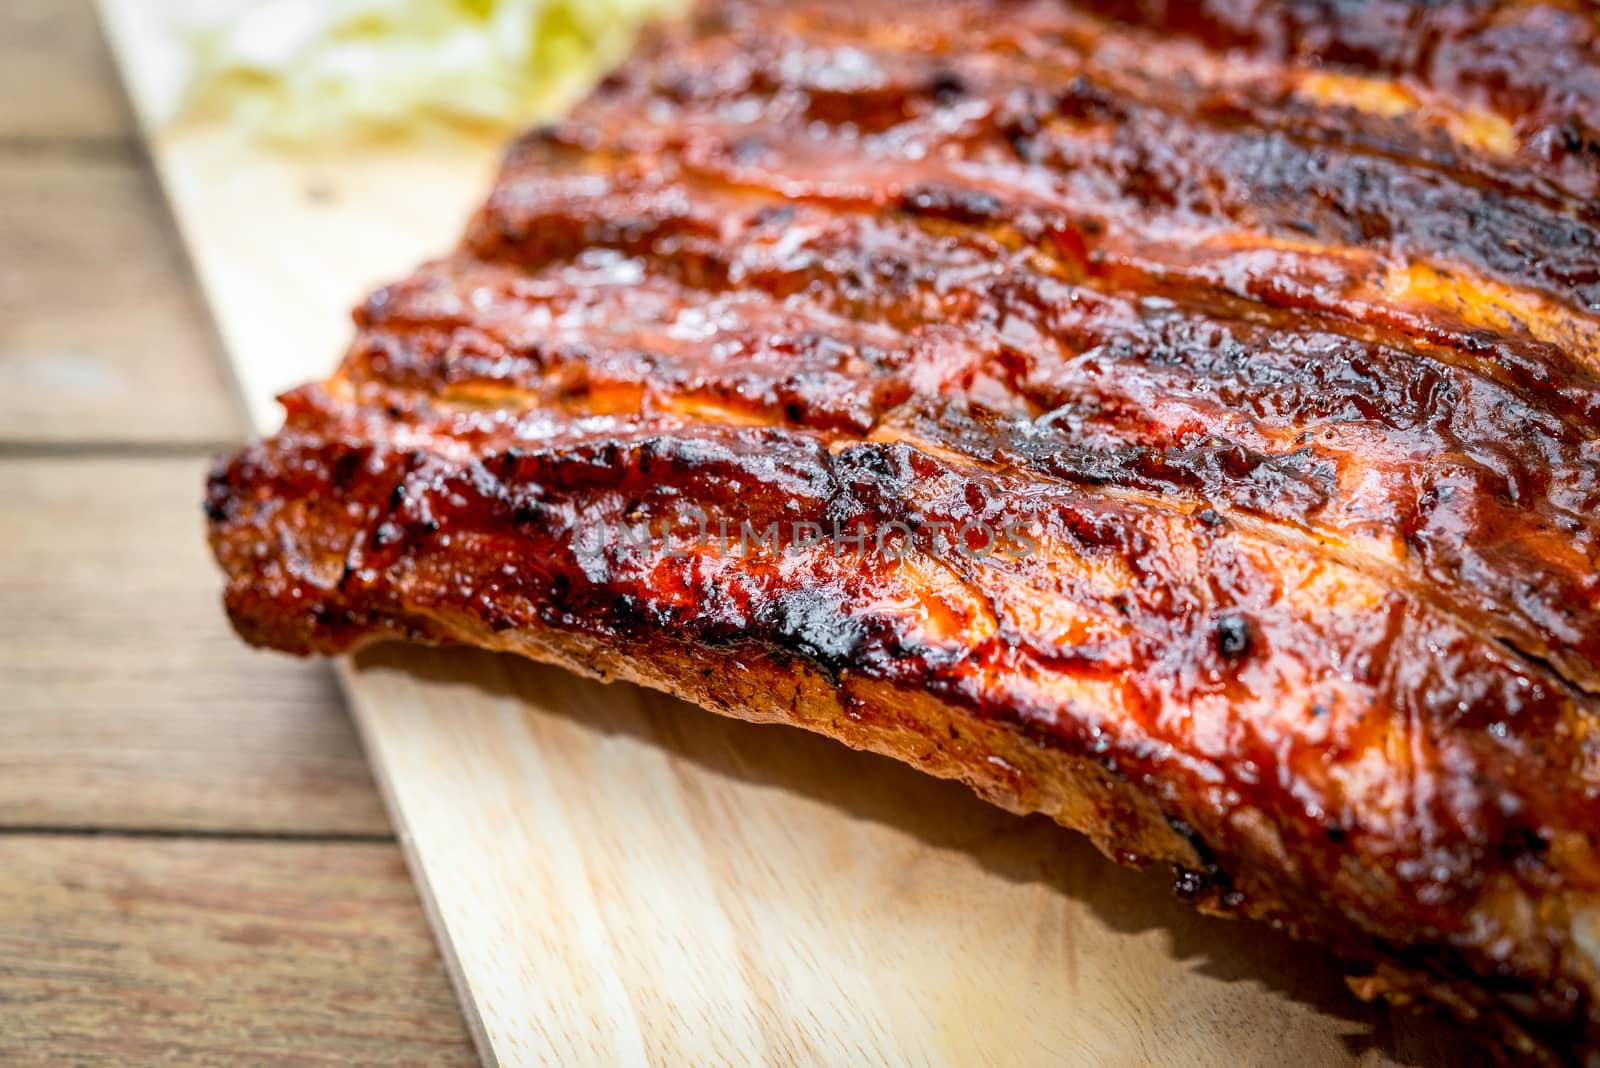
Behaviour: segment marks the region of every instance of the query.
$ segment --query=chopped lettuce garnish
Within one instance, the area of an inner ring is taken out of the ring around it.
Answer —
[[[643,21],[682,10],[682,0],[210,0],[187,19],[186,32],[193,61],[185,111],[226,115],[273,141],[303,143],[329,139],[403,136],[429,124],[499,131],[556,114],[624,53]]]

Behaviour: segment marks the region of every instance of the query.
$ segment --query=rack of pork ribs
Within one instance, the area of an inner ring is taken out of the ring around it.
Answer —
[[[335,654],[388,637],[483,646],[665,690],[734,717],[797,724],[967,784],[1007,809],[1045,812],[1125,862],[1169,864],[1200,907],[1264,920],[1340,953],[1360,994],[1441,1006],[1524,1062],[1596,1066],[1600,1052],[1600,14],[1584,4],[1300,0],[1250,4],[853,0],[728,2],[659,29],[567,119],[522,136],[458,249],[365,301],[353,346],[333,378],[285,394],[286,426],[215,467],[207,505],[233,623],[247,641],[297,653]]]

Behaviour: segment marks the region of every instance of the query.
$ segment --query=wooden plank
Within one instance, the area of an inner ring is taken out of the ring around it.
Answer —
[[[0,6],[0,141],[49,142],[128,140],[136,134],[96,23],[91,0],[8,0]]]
[[[390,844],[329,844],[0,836],[0,1062],[13,1068],[52,1065],[469,1065],[475,1061],[397,847]]]
[[[1181,1053],[1184,1064],[1480,1064],[1481,1058],[1454,1038],[1356,1003],[1321,956],[1248,926],[1220,926],[1174,903],[1167,888],[1113,868],[1072,836],[1040,821],[1013,820],[954,788],[791,730],[734,724],[628,687],[603,688],[546,668],[472,653],[388,647],[344,665],[357,716],[486,1060],[496,1063],[1157,1063]],[[444,247],[443,233],[468,210],[475,179],[450,182],[394,150],[353,167],[383,190],[377,199],[336,197],[309,212],[302,190],[322,164],[260,153],[223,130],[167,129],[154,142],[157,159],[261,427],[276,421],[260,388],[286,367],[262,364],[269,351],[302,353],[301,375],[325,374],[344,335],[328,314],[300,315],[299,275],[311,261],[326,297]],[[147,122],[156,116],[153,86],[172,81],[140,0],[103,0],[114,43]],[[250,210],[273,219],[272,232],[244,232],[221,224]],[[374,240],[395,258],[374,263]]]
[[[312,833],[386,833],[388,825],[328,667],[248,650],[232,635],[219,604],[217,576],[205,548],[200,507],[206,463],[195,458],[0,458],[0,462],[0,635],[0,825],[186,829]]]
[[[154,182],[131,151],[110,156],[0,155],[0,372],[0,442],[217,442],[240,431],[237,401],[217,358],[215,342]]]
[[[1018,819],[980,801],[963,788],[790,728],[744,725],[630,686],[600,687],[555,669],[482,653],[385,646],[358,657],[353,689],[370,749],[399,821],[418,846],[424,899],[445,937],[447,960],[470,996],[469,1016],[500,1063],[1162,1064],[1178,1049],[1185,1065],[1482,1065],[1486,1057],[1437,1021],[1402,1017],[1397,1028],[1382,1007],[1358,1004],[1322,953],[1259,928],[1200,917],[1173,896],[1165,872],[1138,874],[1110,865],[1083,840],[1042,819]]]

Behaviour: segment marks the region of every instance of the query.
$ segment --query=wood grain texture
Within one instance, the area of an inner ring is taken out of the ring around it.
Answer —
[[[0,142],[65,142],[112,139],[125,144],[131,140],[132,123],[96,23],[91,0],[8,0],[0,6]]]
[[[396,846],[385,844],[311,844],[0,836],[0,1062],[15,1068],[39,1065],[466,1065],[475,1062]]]
[[[0,458],[0,599],[8,608],[0,620],[0,824],[309,833],[386,833],[388,825],[328,666],[257,653],[235,640],[218,605],[215,572],[204,545],[198,499],[205,465],[200,456],[186,458]]]
[[[1119,871],[1061,829],[991,810],[960,789],[788,729],[738,725],[628,687],[601,687],[543,667],[470,653],[387,646],[343,667],[360,725],[486,1061],[499,1064],[622,1063],[1150,1064],[1473,1065],[1482,1059],[1452,1033],[1354,1001],[1327,960],[1255,928],[1202,919],[1174,900],[1162,880]],[[329,305],[445,246],[477,187],[482,158],[466,153],[452,181],[431,149],[368,158],[338,172],[375,188],[348,185],[314,203],[305,190],[326,179],[325,163],[264,155],[222,130],[164,129],[154,152],[261,430],[277,423],[266,387],[327,372],[347,336]],[[170,55],[151,39],[139,0],[103,0],[113,41],[146,122]],[[248,205],[274,227],[228,227]],[[321,282],[318,295],[305,292],[307,263]]]
[[[236,405],[174,234],[166,224],[157,186],[132,152],[120,151],[109,156],[0,155],[0,316],[0,442],[217,442],[232,437],[238,428]]]

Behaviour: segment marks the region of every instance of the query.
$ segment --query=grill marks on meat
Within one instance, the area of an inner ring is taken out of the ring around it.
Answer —
[[[969,782],[1001,804],[1050,812],[1118,855],[1179,862],[1209,905],[1271,919],[1377,966],[1366,992],[1431,996],[1529,1057],[1590,1064],[1600,1043],[1600,218],[1599,33],[1592,11],[1550,4],[1290,3],[1235,18],[1201,5],[954,2],[920,6],[813,0],[804,4],[714,3],[653,38],[570,119],[522,138],[458,251],[368,299],[346,362],[331,380],[286,395],[286,429],[217,468],[207,501],[234,622],[249,640],[298,652],[336,652],[385,636],[473,642],[637,679],[749,718],[787,718]],[[680,536],[708,529],[909,533],[899,556],[814,543],[746,554]],[[957,552],[962,529],[1026,531],[1031,551]],[[641,524],[680,535],[671,553],[584,538]],[[714,679],[739,664],[766,664],[767,695]]]

